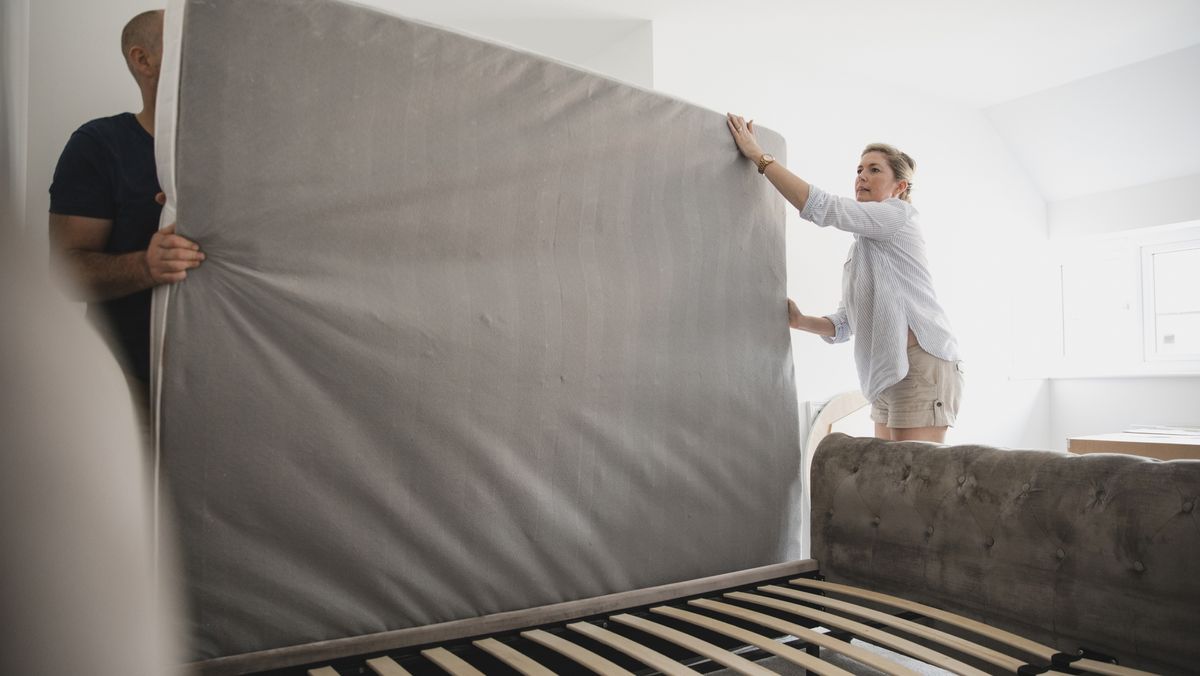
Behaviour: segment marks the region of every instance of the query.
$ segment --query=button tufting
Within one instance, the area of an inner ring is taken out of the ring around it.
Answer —
[[[859,466],[855,465],[857,466],[853,466],[851,470],[851,473],[857,473],[859,470]]]
[[[1056,551],[1056,557],[1061,560],[1065,558],[1066,554],[1064,550],[1060,548]]]
[[[931,537],[934,532],[934,528],[932,526],[928,526],[926,530],[926,535]]]
[[[965,476],[960,475],[957,479],[958,484],[962,485],[965,481]]]
[[[943,406],[942,402],[938,401],[936,404],[937,407],[941,407]]]
[[[873,518],[873,524],[875,525],[879,525],[881,521],[881,519],[878,515]]]
[[[1136,561],[1134,564],[1134,570],[1140,573],[1145,571],[1145,565],[1140,561]]]
[[[828,516],[831,517],[834,515],[834,511],[833,509],[829,509],[827,513]]]
[[[989,536],[985,539],[984,544],[986,545],[984,546],[989,548],[993,546],[995,542],[994,538],[990,536]]]
[[[1183,513],[1191,513],[1194,507],[1193,501],[1189,500],[1183,503],[1182,508]]]
[[[1022,492],[1027,492],[1029,491],[1031,487],[1030,483],[1024,483],[1022,486]]]

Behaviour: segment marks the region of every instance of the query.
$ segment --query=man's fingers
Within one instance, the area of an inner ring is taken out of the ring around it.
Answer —
[[[173,234],[175,231],[176,225],[177,224],[173,223],[161,229],[157,232],[162,235],[166,235]]]
[[[160,262],[159,265],[162,269],[169,271],[181,271],[195,268],[199,266],[202,261],[196,260],[165,260]]]
[[[171,247],[166,249],[161,256],[162,260],[189,260],[201,261],[206,258],[205,254],[192,248]]]
[[[191,261],[175,260],[173,261],[164,261],[162,265],[169,272],[181,272],[198,267],[200,263],[199,261]]]
[[[162,248],[171,249],[189,249],[197,252],[200,248],[198,244],[181,236],[172,234],[168,234],[161,238],[159,244]]]

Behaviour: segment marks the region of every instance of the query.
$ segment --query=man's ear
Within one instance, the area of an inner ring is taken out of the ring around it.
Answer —
[[[127,55],[127,59],[131,69],[141,77],[148,77],[152,75],[153,66],[150,62],[150,54],[145,48],[136,45],[131,47]]]

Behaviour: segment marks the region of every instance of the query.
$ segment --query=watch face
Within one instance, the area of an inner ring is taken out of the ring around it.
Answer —
[[[772,155],[768,154],[764,154],[762,157],[761,162],[763,163],[772,162],[776,159]]]

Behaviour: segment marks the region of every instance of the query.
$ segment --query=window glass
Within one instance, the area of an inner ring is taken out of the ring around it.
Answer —
[[[1165,356],[1200,355],[1200,246],[1193,248],[1155,253],[1151,257],[1153,267],[1154,353]]]

